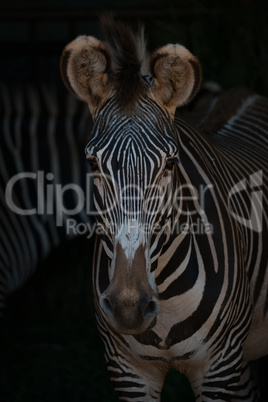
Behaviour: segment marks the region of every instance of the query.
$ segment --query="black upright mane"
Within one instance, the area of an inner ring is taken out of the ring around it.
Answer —
[[[140,97],[146,92],[146,84],[142,77],[141,71],[143,63],[146,61],[146,46],[144,38],[143,29],[141,28],[136,36],[130,27],[121,22],[115,22],[114,19],[108,16],[101,16],[100,18],[103,34],[104,32],[105,41],[110,51],[112,60],[112,67],[114,86],[117,98],[119,104],[125,107],[131,107],[135,105]]]

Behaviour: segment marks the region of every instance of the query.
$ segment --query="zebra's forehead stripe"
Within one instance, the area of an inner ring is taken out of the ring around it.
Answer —
[[[163,112],[159,106],[155,104],[152,105],[152,101],[148,102],[140,102],[140,108],[139,113],[135,114],[135,118],[125,115],[119,113],[115,103],[112,100],[99,115],[89,142],[86,148],[86,153],[91,154],[94,150],[95,147],[104,149],[110,147],[114,149],[114,144],[119,138],[120,140],[127,135],[131,135],[133,139],[138,139],[144,148],[157,147],[164,150],[169,154],[176,152],[176,145],[174,141],[174,126],[170,125],[166,115],[164,124],[161,118]],[[155,117],[159,111],[161,116]]]

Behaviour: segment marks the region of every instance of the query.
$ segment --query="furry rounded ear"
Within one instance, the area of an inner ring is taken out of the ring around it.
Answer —
[[[176,108],[191,101],[199,90],[202,78],[202,72],[200,64],[197,58],[190,53],[186,48],[177,44],[174,45],[170,44],[159,49],[153,53],[150,59],[149,67],[151,75],[154,77],[154,84],[152,87],[152,92],[156,98],[162,105],[170,110],[173,114]]]
[[[109,51],[105,44],[96,38],[89,36],[79,36],[65,47],[61,57],[60,68],[63,81],[67,88],[79,99],[88,103],[91,113],[107,99],[111,92],[108,81],[108,74],[111,64],[111,59]]]

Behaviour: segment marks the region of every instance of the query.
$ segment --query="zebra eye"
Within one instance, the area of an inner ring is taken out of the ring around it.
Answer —
[[[98,160],[95,156],[91,156],[87,158],[88,161],[92,171],[93,172],[97,171],[99,168],[98,164]]]
[[[174,157],[170,157],[166,158],[166,162],[165,169],[171,171],[176,163],[178,162],[178,157],[176,156]]]

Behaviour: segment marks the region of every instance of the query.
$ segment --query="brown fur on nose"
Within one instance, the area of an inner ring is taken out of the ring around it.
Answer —
[[[117,256],[115,264],[115,272],[110,285],[107,290],[102,296],[100,302],[102,308],[107,315],[115,329],[122,333],[129,333],[134,334],[144,332],[150,324],[153,318],[157,315],[159,308],[156,291],[153,290],[148,280],[146,269],[145,251],[143,247],[139,246],[132,261],[128,260],[121,245],[117,245]]]

